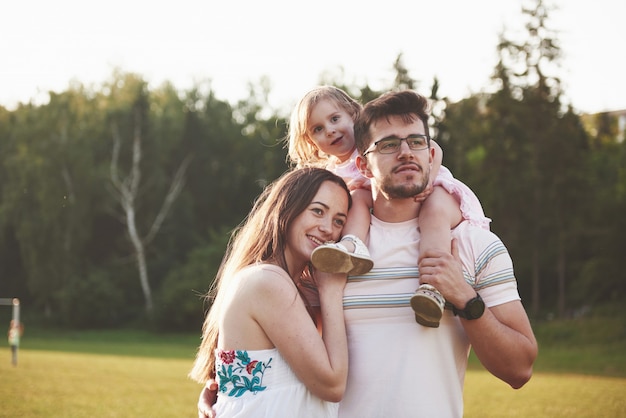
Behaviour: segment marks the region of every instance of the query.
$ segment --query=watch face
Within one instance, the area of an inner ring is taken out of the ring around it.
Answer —
[[[466,309],[469,318],[474,319],[480,318],[484,311],[485,306],[483,301],[479,298],[475,298],[470,301],[467,306]]]

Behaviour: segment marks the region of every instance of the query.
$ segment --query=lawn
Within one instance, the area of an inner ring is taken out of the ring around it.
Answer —
[[[200,386],[185,378],[192,360],[148,357],[74,353],[32,350],[20,350],[19,366],[14,368],[9,363],[8,349],[0,365],[0,398],[3,402],[0,417],[57,417],[61,418],[98,417],[197,417],[195,405]]]
[[[57,417],[61,418],[100,417],[196,417],[195,402],[201,386],[187,379],[186,375],[192,364],[198,335],[165,335],[136,331],[59,331],[31,329],[24,335],[17,368],[10,365],[10,351],[4,340],[0,346],[0,398],[3,402],[0,417]],[[514,390],[484,371],[475,358],[471,357],[465,385],[466,417],[626,417],[626,340],[622,323],[602,321],[603,332],[598,331],[600,324],[588,321],[573,325],[569,323],[535,327],[540,343],[540,353],[532,380],[520,390]],[[594,332],[592,342],[582,343],[581,338],[587,341]]]
[[[0,353],[0,398],[3,402],[0,417],[57,417],[61,418],[100,417],[197,417],[195,405],[201,386],[186,377],[194,358],[195,348],[199,342],[199,335],[156,334],[143,331],[118,330],[114,331],[57,331],[31,328],[27,328],[19,352],[18,366],[14,368],[10,363],[10,351],[4,340]]]
[[[535,373],[531,380],[521,389],[514,390],[485,371],[471,370],[466,377],[464,396],[465,402],[465,418],[526,418],[530,417],[561,418],[626,418],[626,378],[620,378],[570,374]]]

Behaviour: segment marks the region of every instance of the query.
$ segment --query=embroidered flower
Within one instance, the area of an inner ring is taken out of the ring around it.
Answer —
[[[257,360],[253,360],[246,366],[246,370],[248,373],[249,374],[253,374],[253,372],[258,362]]]
[[[235,351],[233,350],[230,350],[226,351],[220,351],[219,355],[221,360],[226,364],[230,364],[234,361],[235,357]]]
[[[216,366],[216,372],[219,385],[219,391],[229,396],[238,397],[247,392],[251,392],[255,394],[266,389],[262,384],[263,376],[266,369],[270,368],[271,358],[266,363],[258,360],[251,360],[246,350],[228,351],[219,350],[218,355],[218,360]]]

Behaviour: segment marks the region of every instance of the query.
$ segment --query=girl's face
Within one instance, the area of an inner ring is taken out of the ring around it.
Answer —
[[[289,269],[290,274],[299,274],[310,261],[312,251],[320,245],[328,241],[338,241],[347,218],[348,208],[348,196],[345,190],[335,183],[330,181],[324,181],[309,205],[293,221],[287,232],[287,242],[285,252],[285,256]]]
[[[307,134],[316,147],[321,151],[329,155],[335,156],[341,162],[347,161],[351,156],[356,147],[353,130],[354,122],[350,114],[337,105],[335,102],[329,99],[323,99],[312,108],[310,116],[307,122]]]

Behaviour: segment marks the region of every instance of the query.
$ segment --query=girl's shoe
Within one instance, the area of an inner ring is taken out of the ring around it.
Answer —
[[[415,320],[421,325],[429,327],[437,328],[443,315],[445,304],[445,299],[436,288],[428,284],[423,284],[418,287],[416,292],[412,297],[410,302],[411,306],[415,312]]]
[[[368,272],[373,268],[373,263],[368,250],[364,243],[357,237],[353,235],[345,235],[339,243],[327,243],[319,246],[312,252],[311,261],[314,267],[321,271],[331,273],[346,273],[349,275],[360,275]],[[354,243],[355,249],[354,253],[349,252],[345,246],[340,242],[345,240],[349,240]]]

